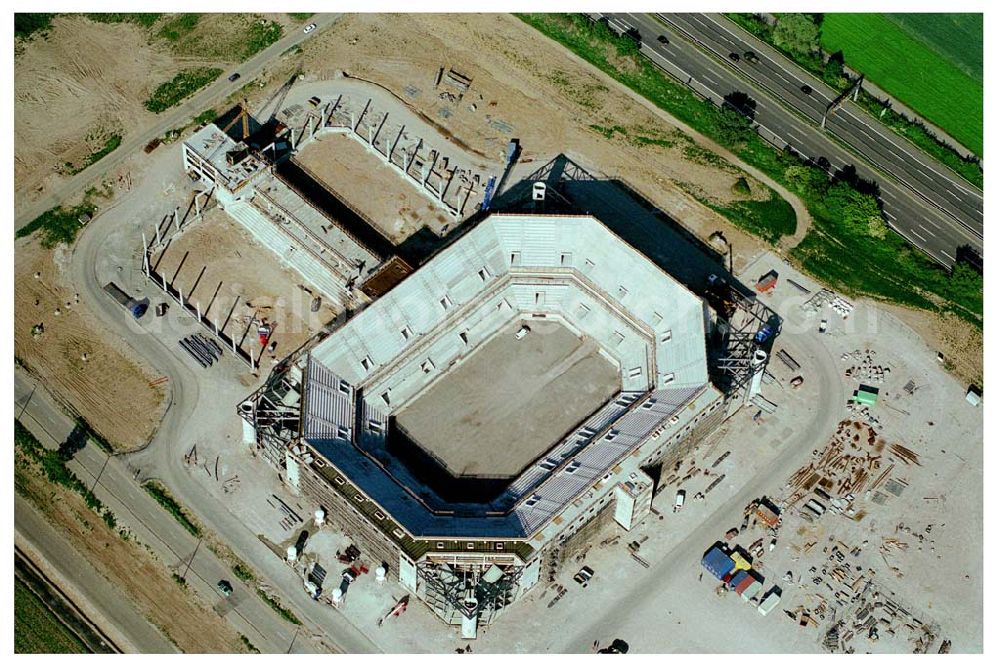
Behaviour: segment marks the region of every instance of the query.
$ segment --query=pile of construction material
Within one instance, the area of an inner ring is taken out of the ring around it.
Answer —
[[[895,443],[887,447],[886,441],[878,436],[874,428],[859,421],[844,420],[839,424],[836,432],[825,448],[813,451],[813,460],[796,471],[785,486],[788,495],[782,506],[786,509],[804,501],[799,515],[810,522],[828,510],[851,518],[856,521],[861,519],[865,512],[854,507],[857,497],[870,498],[881,486],[889,481],[890,474],[900,466],[919,465],[919,455],[901,444]],[[905,479],[891,479],[898,488],[906,487]],[[806,499],[811,490],[817,498]]]
[[[203,368],[208,368],[221,358],[222,349],[215,341],[200,334],[195,334],[182,339],[179,342],[180,346]]]
[[[817,314],[824,306],[828,305],[845,320],[854,309],[854,305],[842,297],[827,289],[822,289],[801,306],[803,310],[809,314]]]
[[[883,383],[887,374],[891,372],[891,367],[887,365],[882,365],[875,362],[876,350],[866,349],[845,353],[841,357],[841,361],[854,361],[845,371],[844,376],[849,378],[867,381],[874,383]]]

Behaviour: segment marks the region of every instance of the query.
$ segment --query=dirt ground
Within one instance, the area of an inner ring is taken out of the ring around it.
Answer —
[[[92,564],[96,570],[136,603],[152,623],[158,627],[185,653],[225,652],[229,653],[246,652],[237,632],[215,613],[199,604],[172,579],[168,569],[135,540],[126,541],[90,510],[79,495],[48,483],[38,469],[25,473],[17,473],[19,485],[23,484],[23,493],[76,548],[79,554]]]
[[[121,340],[100,333],[100,328],[89,319],[89,313],[76,301],[74,292],[66,288],[61,274],[70,254],[64,246],[53,251],[44,249],[35,237],[16,242],[15,273],[18,277],[18,287],[15,291],[15,355],[55,393],[70,401],[84,418],[116,447],[131,449],[145,444],[158,424],[166,407],[164,388],[149,385],[158,377],[152,369],[133,360],[137,355],[123,353]],[[40,323],[45,329],[37,338],[32,335],[32,328]]]
[[[509,139],[518,138],[522,147],[521,163],[543,163],[560,153],[579,156],[608,176],[620,179],[703,238],[720,229],[725,229],[737,259],[757,253],[760,242],[731,227],[729,222],[697,201],[727,204],[736,198],[731,189],[743,172],[695,145],[691,139],[631,98],[608,86],[596,71],[513,16],[481,14],[455,15],[416,14],[412,15],[347,15],[318,38],[305,43],[302,54],[272,69],[251,105],[264,103],[297,67],[302,66],[309,79],[335,79],[340,71],[385,86],[417,112],[436,123],[476,153],[493,160],[503,157]],[[444,82],[435,88],[438,70],[453,68],[473,81],[459,102],[441,96],[460,92]],[[769,197],[763,184],[747,176],[755,200]]]
[[[279,359],[294,351],[338,314],[324,300],[318,312],[312,313],[310,309],[313,296],[304,290],[303,279],[297,274],[282,266],[275,255],[255,242],[247,232],[217,207],[206,213],[202,222],[195,222],[152,259],[152,266],[183,292],[186,298],[202,304],[203,315],[212,320],[217,318],[223,331],[256,355],[259,350],[255,326],[243,337],[254,314],[274,325],[272,340],[278,345],[271,355]]]
[[[340,192],[351,193],[351,204],[371,219],[385,236],[398,245],[430,221],[438,225],[449,224],[449,217],[440,205],[436,205],[416,191],[414,183],[408,182],[394,169],[380,160],[357,141],[343,134],[327,134],[311,142],[294,158]],[[369,196],[357,196],[352,193],[365,192]]]
[[[148,44],[147,31],[133,24],[97,24],[78,16],[60,16],[54,19],[49,37],[28,43],[15,61],[15,191],[22,206],[42,189],[53,184],[60,177],[58,172],[66,162],[78,163],[101,146],[109,134],[142,131],[155,117],[143,108],[143,102],[155,85],[172,77],[180,67],[165,47]]]
[[[913,329],[934,349],[944,354],[944,367],[961,381],[982,387],[984,375],[983,356],[983,333],[971,324],[952,314],[937,314],[894,306],[884,306]]]
[[[150,30],[131,23],[108,24],[96,23],[80,15],[60,15],[54,18],[48,35],[16,43],[14,73],[15,111],[15,191],[17,208],[25,206],[64,177],[66,162],[82,166],[86,157],[102,147],[111,134],[126,136],[145,131],[157,117],[142,106],[151,91],[184,68],[200,66],[226,66],[232,58],[226,55],[239,46],[250,15],[205,15],[191,34],[174,44],[154,36],[165,17]],[[299,28],[286,14],[268,14],[264,17],[281,23],[286,31]]]

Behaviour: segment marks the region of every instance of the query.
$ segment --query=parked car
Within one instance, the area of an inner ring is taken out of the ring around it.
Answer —
[[[524,338],[530,331],[529,327],[525,325],[520,328],[515,334],[515,339],[520,340]]]
[[[226,580],[220,580],[217,584],[217,588],[224,596],[229,597],[233,593],[233,588],[230,582]]]
[[[306,35],[313,31],[317,27],[315,23],[311,23],[304,27],[303,31]]]
[[[662,44],[667,45],[669,44],[669,40],[667,36],[665,35],[659,35],[656,40]]]
[[[234,82],[239,79],[241,75],[238,73],[232,73],[228,78],[229,82]]]
[[[320,106],[321,100],[319,97],[314,96],[310,98],[309,98],[308,102],[311,106],[316,107]]]
[[[685,503],[686,497],[686,491],[682,489],[679,489],[676,494],[675,499],[674,510],[675,512],[681,509]]]
[[[732,52],[728,55],[729,59],[735,63],[737,63],[741,60],[739,54]]]
[[[813,90],[812,89],[809,85],[802,85],[800,89],[804,94],[811,94]]]

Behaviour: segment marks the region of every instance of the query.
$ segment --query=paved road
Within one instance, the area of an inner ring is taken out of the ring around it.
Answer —
[[[152,654],[172,653],[178,651],[161,632],[145,619],[142,613],[89,564],[42,516],[28,501],[15,494],[14,502],[15,518],[15,542],[28,552],[32,560],[80,606],[86,610],[88,619],[99,625],[123,650]],[[80,604],[81,596],[86,600]]]
[[[91,442],[75,455],[69,466],[122,521],[130,527],[140,541],[150,546],[165,563],[179,568],[193,590],[216,606],[217,611],[261,650],[270,653],[284,653],[291,647],[296,651],[314,652],[316,648],[303,638],[296,639],[296,628],[281,618],[257,596],[256,592],[234,577],[229,566],[213,554],[200,540],[189,533],[140,487],[133,473],[119,457],[110,457]],[[73,428],[73,421],[35,380],[19,369],[15,372],[15,411],[22,414],[22,421],[45,445],[58,445]],[[30,514],[25,513],[25,522],[18,522],[17,528],[34,540],[46,537]],[[54,548],[52,561],[64,567],[81,559],[71,548]],[[230,580],[235,588],[231,598],[227,599],[215,588],[220,579]],[[107,598],[106,590],[100,585],[93,592],[96,600]],[[114,610],[133,606],[131,602],[120,596]],[[93,581],[88,579],[80,588],[90,594]]]
[[[608,14],[612,27],[635,26],[642,38],[642,51],[656,64],[670,71],[680,70],[718,99],[737,90],[749,94],[757,103],[755,120],[765,134],[769,132],[798,152],[816,160],[823,158],[829,161],[831,171],[854,164],[860,176],[878,182],[888,224],[936,261],[950,266],[954,261],[957,248],[967,244],[982,252],[983,244],[981,236],[971,231],[896,179],[877,171],[861,157],[851,152],[820,130],[815,122],[809,121],[774,98],[769,92],[747,79],[733,67],[727,58],[720,60],[663,25],[653,16],[642,14]],[[655,39],[665,33],[671,42],[665,46]]]
[[[171,109],[158,117],[158,121],[141,134],[127,134],[119,148],[83,171],[62,182],[16,215],[15,228],[20,228],[49,209],[72,199],[116,169],[133,156],[154,138],[161,137],[171,130],[182,126],[192,118],[240,89],[260,73],[273,60],[289,49],[322,32],[323,28],[335,22],[341,14],[318,14],[310,20],[317,24],[317,29],[306,35],[298,26],[281,39],[230,71],[180,105]],[[239,71],[241,78],[235,82],[228,81],[228,74]]]
[[[889,128],[853,102],[847,102],[828,119],[825,129],[883,170],[895,175],[903,184],[981,237],[983,230],[983,192]],[[700,45],[721,61],[726,62],[743,76],[769,92],[784,104],[819,124],[828,106],[840,93],[807,72],[771,47],[719,14],[657,14],[658,18]],[[751,63],[742,58],[737,64],[727,59],[728,54],[735,52],[742,56],[748,49],[758,56],[759,62]],[[806,95],[800,90],[804,84],[813,88],[813,93]]]
[[[179,308],[171,307],[163,318],[146,317],[141,324],[124,315],[119,305],[103,293],[98,271],[109,253],[108,244],[122,243],[121,232],[127,242],[137,243],[137,232],[121,229],[124,225],[117,212],[96,217],[78,238],[70,261],[68,281],[79,289],[82,299],[109,333],[120,336],[162,375],[169,376],[169,407],[151,443],[143,450],[123,457],[132,467],[141,469],[142,477],[160,479],[181,504],[189,508],[206,527],[216,534],[281,593],[282,602],[316,631],[323,632],[337,648],[350,653],[379,652],[378,647],[340,612],[309,600],[302,590],[300,578],[266,547],[229,508],[205,489],[183,464],[183,456],[192,440],[191,432],[209,411],[227,410],[236,418],[234,403],[219,404],[210,393],[200,390],[199,378],[175,341],[199,329],[190,316],[180,314]],[[247,634],[255,644],[264,649],[251,635]]]

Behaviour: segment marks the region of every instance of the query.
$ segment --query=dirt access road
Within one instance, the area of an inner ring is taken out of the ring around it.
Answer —
[[[259,75],[269,63],[287,50],[323,32],[323,28],[332,24],[339,18],[340,14],[318,14],[312,20],[318,27],[307,34],[297,29],[255,55],[237,68],[241,74],[241,79],[233,83],[223,76],[179,105],[159,116],[157,122],[140,134],[128,135],[117,149],[93,165],[57,185],[44,196],[18,210],[15,220],[15,229],[20,228],[49,209],[78,197],[90,186],[100,181],[138,153],[149,141],[187,123],[191,118],[241,89],[251,79]]]

